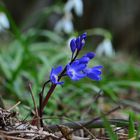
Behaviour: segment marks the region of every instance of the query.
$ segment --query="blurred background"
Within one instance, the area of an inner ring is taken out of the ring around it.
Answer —
[[[70,116],[73,118],[81,118],[81,113],[83,118],[95,115],[95,112],[90,110],[96,110],[96,106],[100,103],[101,110],[108,110],[113,105],[117,103],[122,104],[126,106],[130,106],[135,110],[139,112],[140,108],[135,106],[139,103],[140,77],[139,73],[140,69],[139,65],[140,43],[140,0],[117,0],[115,1],[109,0],[33,0],[4,0],[0,2],[0,86],[1,106],[8,107],[20,100],[24,104],[20,105],[28,110],[33,109],[33,105],[28,88],[29,81],[32,85],[32,89],[37,103],[38,103],[38,94],[44,81],[48,80],[51,68],[60,65],[66,65],[72,55],[69,48],[69,42],[71,38],[79,35],[84,32],[88,34],[86,45],[82,53],[89,51],[94,51],[97,55],[92,65],[100,64],[104,66],[102,81],[97,82],[86,79],[73,84],[73,81],[66,78],[64,87],[57,87],[57,88],[49,103],[46,113],[49,115],[59,115]],[[93,102],[95,95],[102,91],[104,98],[97,102]],[[30,112],[29,111],[23,113],[25,117]],[[122,115],[123,118],[128,115]],[[66,112],[69,108],[70,112]],[[47,86],[46,91],[49,90]],[[86,111],[88,107],[88,114]],[[76,105],[78,102],[79,106]]]
[[[3,3],[10,13],[16,23],[21,29],[22,31],[26,31],[32,28],[38,27],[39,25],[41,29],[48,29],[53,30],[57,22],[66,14],[66,20],[70,19],[73,23],[73,28],[77,31],[81,31],[86,29],[90,29],[100,27],[108,30],[112,33],[113,37],[113,43],[115,48],[124,49],[127,51],[137,51],[140,43],[139,35],[140,33],[140,8],[139,10],[140,2],[137,0],[125,0],[123,1],[119,0],[113,1],[109,0],[105,1],[101,0],[85,0],[81,1],[77,0],[72,0],[68,2],[65,0],[40,0],[42,1],[36,0],[25,1],[19,0],[14,0],[10,1],[8,0],[4,0]],[[68,32],[72,33],[72,29]]]

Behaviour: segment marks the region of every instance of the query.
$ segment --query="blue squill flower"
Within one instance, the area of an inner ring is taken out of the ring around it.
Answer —
[[[85,40],[87,36],[86,32],[85,34],[84,32],[83,34],[76,38],[71,40],[70,45],[70,47],[73,54],[76,50],[80,51],[83,47],[85,44]]]
[[[85,41],[87,37],[87,33],[83,33],[83,34],[79,36],[76,40],[76,46],[78,51],[80,51],[83,47],[85,45]]]
[[[86,75],[87,74],[82,71],[87,67],[87,65],[90,60],[91,59],[95,56],[94,53],[90,52],[91,53],[88,53],[79,59],[77,59],[73,62],[72,63],[67,65],[67,72],[66,72],[69,77],[73,80],[79,80],[85,77]]]
[[[95,53],[91,52],[89,52],[87,53],[79,59],[81,63],[87,63],[87,65],[89,61],[95,57]]]
[[[68,64],[67,67],[67,71],[66,72],[67,74],[71,79],[77,81],[75,80],[79,80],[85,77],[87,75],[82,72],[86,67],[86,63],[82,63],[78,60],[77,60],[75,61],[71,64]]]
[[[93,80],[97,80],[95,81],[101,80],[101,76],[100,78],[101,72],[101,68],[103,68],[103,66],[95,66],[91,68],[88,68],[87,66],[89,61],[93,58],[94,58],[95,54],[93,52],[89,52],[83,56],[79,59],[77,59],[72,63],[67,65],[67,72],[66,72],[67,74],[71,79],[77,81],[75,80],[79,80],[85,77],[87,77]]]
[[[54,84],[59,84],[60,85],[64,83],[65,82],[59,82],[58,80],[58,76],[62,71],[63,70],[62,66],[58,66],[58,67],[54,69],[53,67],[50,74],[50,81]]]
[[[89,58],[89,59],[93,59],[96,55],[96,54],[92,52],[89,52],[84,55],[85,56]]]
[[[76,39],[72,39],[70,43],[70,47],[73,54],[76,50]]]
[[[101,81],[101,73],[102,75],[101,69],[104,67],[100,65],[99,66],[95,66],[91,68],[87,68],[82,71],[86,74],[87,77],[93,80],[99,81],[100,79]]]
[[[80,66],[75,63],[74,63],[70,65],[67,65],[67,74],[71,79],[75,81],[78,80],[79,80],[85,77],[87,75],[82,72],[82,70],[83,70],[85,66],[84,65],[80,65]]]

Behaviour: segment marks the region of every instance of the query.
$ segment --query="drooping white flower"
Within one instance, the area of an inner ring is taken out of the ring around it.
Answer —
[[[73,8],[77,16],[82,16],[83,12],[83,4],[82,0],[68,0],[66,4],[65,5],[64,9],[66,13],[70,13]]]
[[[64,31],[64,32],[69,34],[69,33],[73,32],[73,25],[72,20],[72,16],[69,12],[69,14],[67,14],[61,19],[56,23],[55,28],[54,28],[56,32],[60,32]]]
[[[105,39],[97,46],[96,50],[96,54],[99,56],[105,55],[106,56],[111,57],[115,55],[115,52],[112,45],[111,40],[106,38],[107,39]]]
[[[10,26],[7,16],[4,14],[6,13],[0,12],[0,32],[2,32],[6,29],[9,29],[10,27]]]

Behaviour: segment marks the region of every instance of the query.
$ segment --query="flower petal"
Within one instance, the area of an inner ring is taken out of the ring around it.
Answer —
[[[82,63],[87,64],[88,63],[90,59],[88,57],[84,56],[79,59],[79,63]]]
[[[63,67],[61,66],[59,66],[55,69],[53,69],[53,73],[57,75],[61,72],[62,72]]]
[[[99,66],[94,66],[94,68],[99,69],[103,68],[103,66],[101,65],[97,65]]]
[[[74,0],[74,8],[75,12],[77,15],[78,16],[82,16],[83,12],[83,4],[82,0]]]
[[[92,52],[88,52],[85,56],[89,58],[90,59],[94,58],[96,55],[96,54]]]
[[[70,47],[73,54],[74,53],[76,49],[76,46],[75,39],[72,39],[70,43]]]
[[[61,73],[63,68],[61,67],[63,66],[58,66],[58,67],[54,69],[53,67],[50,74],[50,81],[54,84],[63,84],[63,82],[59,82],[58,79],[58,74]]]
[[[86,68],[86,64],[81,64],[76,67],[75,66],[75,70],[78,72],[81,71]]]
[[[88,76],[87,77],[93,80],[99,81],[100,79],[101,81],[101,77],[94,73],[90,73],[86,75]]]
[[[98,65],[100,66],[95,66],[91,68],[87,68],[82,71],[86,74],[87,74],[87,77],[93,80],[97,80],[95,81],[101,80],[100,74],[101,75],[102,74],[101,69],[102,68],[104,67],[102,66]]]
[[[77,50],[81,50],[81,40],[79,36],[77,39],[76,37],[76,44]]]

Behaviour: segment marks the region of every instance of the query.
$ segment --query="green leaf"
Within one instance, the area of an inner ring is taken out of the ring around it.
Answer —
[[[23,66],[21,65],[22,61],[22,60],[24,56],[23,57],[23,52],[22,48],[19,47],[16,52],[15,54],[15,58],[13,60],[12,66],[14,71],[20,67],[18,66]]]
[[[136,136],[136,140],[139,140],[140,130],[140,126],[139,124],[138,126]],[[140,120],[137,122],[140,124]]]
[[[133,112],[130,112],[129,117],[129,128],[128,137],[131,138],[135,137],[135,129],[134,120],[134,116]]]
[[[55,42],[56,43],[60,43],[64,41],[62,37],[53,32],[46,30],[42,30],[41,35],[43,35],[47,37],[51,40]]]
[[[102,120],[103,118],[104,125],[108,133],[110,139],[113,140],[118,140],[117,136],[114,132],[111,126],[111,125],[104,114],[101,114]]]
[[[0,69],[3,73],[7,79],[11,79],[12,75],[12,74],[9,68],[8,64],[2,56],[0,56],[0,67],[1,65]]]

